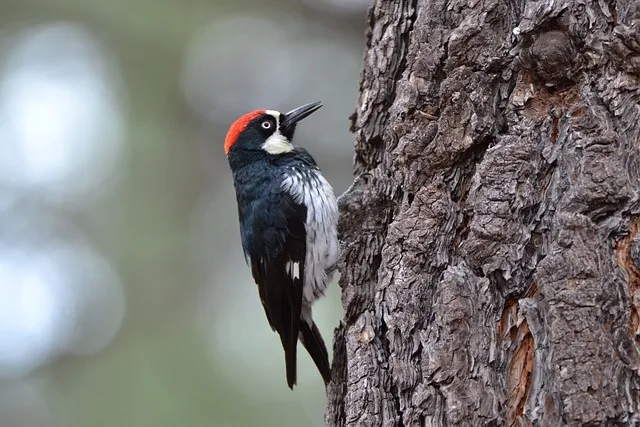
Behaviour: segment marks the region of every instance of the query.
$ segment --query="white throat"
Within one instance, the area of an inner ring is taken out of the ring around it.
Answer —
[[[277,111],[271,110],[266,110],[266,113],[272,116],[276,119],[277,126],[275,132],[263,143],[261,147],[268,153],[272,155],[277,155],[282,154],[293,151],[294,148],[290,141],[280,132],[280,123],[281,113]]]

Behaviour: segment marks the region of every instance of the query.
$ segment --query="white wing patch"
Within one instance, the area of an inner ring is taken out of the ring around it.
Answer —
[[[280,121],[281,113],[277,111],[271,110],[266,110],[265,113],[271,115],[276,119],[277,127],[274,133],[263,143],[261,147],[268,153],[273,155],[277,155],[282,154],[293,151],[294,147],[290,142],[280,131]]]
[[[287,261],[285,265],[286,272],[295,280],[300,279],[300,263],[298,262]]]
[[[337,262],[339,255],[339,246],[337,234],[338,207],[332,187],[318,170],[302,171],[294,167],[290,169],[288,176],[284,179],[281,185],[282,189],[292,195],[294,202],[307,206],[307,214],[305,226],[306,234],[306,248],[303,297],[303,302],[309,305],[325,293],[328,281],[327,270]]]
[[[300,265],[299,262],[295,262],[294,264],[293,262],[293,270],[292,275],[293,279],[299,279],[300,277],[300,273],[299,269]]]

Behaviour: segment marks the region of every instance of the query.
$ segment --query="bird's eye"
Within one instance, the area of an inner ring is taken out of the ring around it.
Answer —
[[[272,127],[272,123],[270,121],[266,120],[267,121],[263,121],[261,125],[263,129],[270,129]]]

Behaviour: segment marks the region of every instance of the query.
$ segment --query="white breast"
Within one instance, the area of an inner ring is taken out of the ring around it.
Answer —
[[[282,183],[282,189],[292,195],[296,203],[302,204],[307,207],[306,228],[306,249],[303,296],[305,305],[310,305],[325,292],[330,276],[326,273],[337,262],[339,255],[339,245],[337,237],[337,229],[338,211],[336,198],[331,186],[318,170],[301,170],[293,167],[287,177]]]

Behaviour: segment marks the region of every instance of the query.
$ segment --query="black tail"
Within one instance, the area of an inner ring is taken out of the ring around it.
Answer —
[[[315,323],[309,324],[304,320],[300,322],[300,330],[301,334],[300,339],[306,349],[317,367],[326,385],[331,381],[331,370],[328,357],[328,353],[322,337]]]
[[[293,387],[296,383],[297,372],[296,349],[295,347],[289,347],[285,349],[286,376],[288,387],[293,391]]]
[[[292,390],[294,385],[296,384],[297,374],[297,349],[298,333],[300,326],[305,322],[301,322],[299,309],[298,312],[292,311],[290,329],[288,335],[282,341],[285,353],[286,375],[288,387]]]

